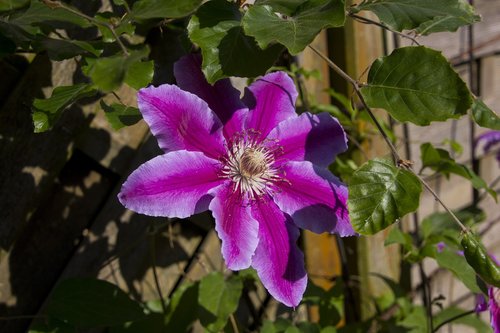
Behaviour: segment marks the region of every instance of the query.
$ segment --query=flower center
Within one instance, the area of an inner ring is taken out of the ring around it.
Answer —
[[[249,130],[235,135],[228,143],[227,150],[227,156],[222,158],[222,177],[232,180],[233,184],[233,191],[239,191],[246,199],[255,200],[267,193],[271,193],[273,189],[273,183],[281,179],[280,170],[275,165],[275,159],[280,148],[274,142],[258,140],[258,132]]]

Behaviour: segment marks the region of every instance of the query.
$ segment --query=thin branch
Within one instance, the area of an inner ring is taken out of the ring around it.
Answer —
[[[46,0],[42,0],[43,3],[52,9],[57,8],[61,8],[66,10],[70,12],[87,20],[95,25],[105,27],[109,29],[120,47],[124,55],[128,57],[129,53],[128,50],[120,39],[114,28],[112,24],[99,21],[69,6],[62,2],[58,1]]]
[[[365,109],[374,123],[390,149],[394,159],[398,167],[402,167],[411,172],[415,175],[441,206],[451,215],[453,219],[459,226],[463,232],[470,232],[451,210],[446,205],[422,177],[417,174],[408,166],[404,163],[405,161],[401,159],[395,147],[387,135],[374,115],[371,109],[367,104],[362,95],[360,89],[363,85],[352,78],[325,55],[311,45],[307,46],[324,60],[325,60],[330,67],[338,74],[352,85],[357,95]]]
[[[433,333],[438,332],[439,329],[445,325],[450,323],[456,320],[461,318],[475,313],[475,310],[471,310],[455,316],[454,316],[448,319],[441,323],[437,326],[435,328],[432,332]]]
[[[418,45],[421,45],[415,38],[407,34],[396,31],[383,24],[365,17],[360,16],[353,13],[348,13],[348,15],[357,21],[361,23],[370,24],[375,25],[393,33],[397,35],[410,40],[414,43]]]
[[[239,333],[238,325],[237,324],[236,320],[234,316],[234,314],[230,314],[229,317],[233,331],[235,333]]]
[[[26,319],[48,319],[48,316],[44,315],[14,315],[12,316],[0,316],[0,321],[23,320]]]

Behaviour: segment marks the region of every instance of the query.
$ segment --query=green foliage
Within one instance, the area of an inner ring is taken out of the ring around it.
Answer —
[[[56,287],[52,294],[47,309],[47,314],[52,317],[56,318],[79,328],[85,329],[90,328],[112,326],[142,318],[144,315],[142,307],[136,302],[130,299],[124,292],[114,285],[108,282],[94,279],[70,279],[62,282]]]
[[[459,324],[467,326],[473,328],[478,333],[488,332],[492,330],[488,324],[487,324],[478,316],[474,312],[470,314],[470,310],[468,315],[461,317],[452,321],[453,324]],[[433,321],[436,328],[441,324],[451,319],[464,314],[469,311],[452,306],[445,309],[436,314]]]
[[[135,19],[167,18],[179,18],[184,17],[195,11],[197,7],[201,4],[202,0],[181,0],[183,1],[175,0],[139,0],[134,3],[132,14]]]
[[[123,34],[133,35],[135,30],[135,26],[131,22],[127,21],[122,21],[111,12],[98,13],[100,14],[95,15],[94,19],[98,21],[103,23],[103,25],[96,25],[101,33],[102,37],[102,41],[107,42],[114,42],[116,39],[113,33],[108,26],[114,27],[115,33],[119,36]]]
[[[133,125],[142,119],[142,116],[138,108],[128,106],[121,104],[115,103],[108,105],[101,99],[100,104],[105,113],[106,118],[111,125],[114,130],[118,130],[124,127]]]
[[[463,236],[461,243],[462,247],[463,245],[465,259],[474,270],[484,281],[490,285],[500,288],[500,266],[492,260],[479,240],[471,232],[465,232]]]
[[[203,326],[210,332],[218,332],[224,328],[230,315],[236,311],[243,288],[242,280],[237,276],[231,276],[226,280],[221,273],[211,273],[202,279],[200,283],[198,300],[201,308],[200,319]]]
[[[487,106],[483,101],[479,99],[475,99],[473,103],[471,108],[472,114],[472,118],[478,125],[482,127],[486,127],[495,130],[500,130],[500,117]]]
[[[377,158],[369,161],[363,165],[352,175],[349,186],[349,196],[348,205],[351,222],[355,230],[361,234],[373,234],[383,229],[396,222],[407,213],[414,211],[418,208],[420,195],[422,188],[419,180],[413,173],[396,167],[389,160]]]
[[[440,52],[421,46],[416,47],[405,47],[394,50],[389,56],[379,58],[372,64],[368,76],[368,84],[360,89],[368,105],[375,108],[384,108],[396,119],[402,122],[408,121],[421,126],[427,125],[433,121],[441,121],[458,118],[467,112],[472,102],[471,96],[467,87]]]
[[[304,295],[303,303],[317,306],[320,318],[319,323],[321,327],[334,326],[339,323],[344,314],[344,284],[340,281],[336,281],[335,285],[328,290],[322,288],[310,281],[308,284],[306,291]]]
[[[132,62],[129,67],[124,80],[126,84],[138,90],[148,85],[152,81],[154,72],[154,61],[144,61],[142,62],[138,61],[136,62]]]
[[[243,25],[245,32],[249,35],[254,37],[261,48],[266,48],[270,43],[277,42],[283,44],[289,51],[293,55],[297,54],[310,44],[318,33],[323,29],[327,27],[336,27],[344,25],[345,15],[345,10],[343,0],[310,0],[305,2],[293,10],[283,2],[278,2],[275,8],[273,1],[269,1],[270,6],[264,5],[255,5],[250,8],[243,18]],[[288,9],[280,16],[275,13],[277,11],[285,9]],[[292,8],[297,6],[295,2],[291,2]]]
[[[188,329],[196,319],[198,314],[198,305],[199,283],[188,283],[180,286],[173,294],[167,307],[167,314],[165,320],[165,330],[162,332],[186,332]]]
[[[282,46],[274,45],[264,50],[259,47],[253,38],[245,35],[241,26],[241,15],[238,5],[224,0],[212,0],[202,5],[191,19],[188,26],[190,40],[201,48],[203,59],[202,69],[208,81],[213,83],[222,78],[230,76],[254,77],[265,73],[268,68],[272,66],[282,51]]]
[[[489,188],[485,181],[465,165],[460,164],[455,161],[446,150],[434,147],[429,142],[421,145],[420,149],[421,151],[422,169],[429,168],[448,177],[451,173],[462,177],[470,181],[474,188],[486,190],[496,201],[497,195],[493,189]]]
[[[46,131],[52,127],[65,109],[79,99],[83,97],[94,95],[96,92],[91,85],[82,83],[71,86],[58,87],[54,89],[50,98],[46,99],[35,99],[33,103],[33,112],[32,116],[34,127],[34,131],[38,133]]]
[[[2,0],[0,3],[0,12],[8,11],[24,7],[28,5],[30,1],[31,0]]]
[[[431,33],[445,31],[455,31],[462,26],[471,24],[479,21],[480,17],[475,12],[473,7],[464,0],[367,0],[349,10],[353,13],[365,10],[370,11],[376,14],[381,22],[394,30],[399,31],[414,29],[418,33],[422,35],[426,35]]]

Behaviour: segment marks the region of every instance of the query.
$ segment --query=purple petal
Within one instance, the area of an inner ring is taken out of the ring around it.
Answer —
[[[207,81],[201,70],[202,60],[200,54],[191,54],[181,58],[174,66],[174,73],[178,86],[182,89],[195,94],[208,103],[209,107],[214,111],[222,122],[224,124],[230,119],[235,111],[246,107],[240,100],[240,91],[233,87],[229,79],[221,79],[211,86]]]
[[[491,325],[493,329],[494,333],[500,333],[500,288],[490,287],[488,288],[489,304],[491,319]]]
[[[484,142],[483,152],[488,153],[495,145],[500,144],[500,131],[489,131],[477,137],[475,145],[481,144],[479,143]]]
[[[271,130],[275,127],[282,121],[292,117],[296,117],[295,106],[295,102],[298,95],[293,81],[285,72],[275,72],[266,75],[253,83],[245,94],[244,101],[247,106],[250,110],[247,120],[247,128],[259,131],[261,138],[265,138]]]
[[[254,255],[252,265],[256,270],[264,286],[275,299],[290,307],[295,307],[300,303],[307,284],[307,277],[304,265],[304,256],[297,246],[296,242],[299,236],[299,232],[297,228],[291,221],[289,216],[283,214],[272,200],[259,200],[252,205],[252,215],[259,223],[259,243]]]
[[[475,312],[477,313],[485,311],[488,309],[488,303],[485,296],[481,293],[476,295],[476,301]]]
[[[150,87],[139,90],[138,95],[138,102],[139,108],[145,120],[158,141],[161,148],[166,151],[183,150],[200,151],[213,158],[217,158],[224,153],[224,141],[222,133],[222,125],[216,115],[211,111],[206,103],[197,96],[179,89],[177,86],[164,84],[158,87]]]
[[[301,162],[290,162],[282,166],[286,181],[277,183],[279,190],[274,195],[274,200],[281,210],[290,215],[291,215],[296,225],[302,228],[308,229],[316,233],[329,232],[335,232],[342,236],[350,236],[355,234],[350,222],[348,214],[347,205],[348,191],[346,186],[326,169],[316,167],[310,162],[305,161]]]
[[[334,161],[336,155],[343,152],[347,149],[347,141],[345,133],[338,121],[327,113],[322,113],[315,115],[308,113],[304,113],[296,118],[291,118],[282,122],[269,133],[268,138],[277,140],[279,146],[283,148],[284,153],[280,158],[288,160],[307,160],[317,165],[326,167]]]
[[[216,222],[216,230],[220,239],[222,240],[222,254],[228,268],[232,270],[238,270],[250,267],[252,257],[258,244],[258,222],[251,216],[250,209],[247,203],[243,202],[242,197],[239,193],[232,190],[231,182],[227,182],[214,189],[209,193],[215,197],[211,202],[209,208],[211,210]]]
[[[244,126],[248,113],[248,109],[243,109],[236,111],[232,116],[225,124],[223,130],[224,136],[228,141],[232,139],[236,133],[242,132],[244,130]]]
[[[209,190],[221,184],[223,180],[218,177],[219,162],[209,158],[200,152],[174,151],[154,158],[143,164],[131,174],[123,185],[118,197],[119,201],[127,208],[136,212],[152,216],[160,216],[184,218],[207,210],[209,203],[212,198],[208,193]]]

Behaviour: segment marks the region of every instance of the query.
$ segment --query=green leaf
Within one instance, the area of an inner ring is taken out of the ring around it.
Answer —
[[[404,232],[398,228],[397,227],[393,227],[390,231],[387,237],[384,242],[384,246],[386,246],[394,244],[398,244],[402,245],[405,250],[408,251],[412,248],[413,244],[412,238],[409,234]]]
[[[474,312],[468,315],[455,319],[450,324],[458,324],[465,325],[471,327],[475,329],[477,333],[489,332],[491,329],[489,325],[487,324]],[[445,309],[440,312],[434,316],[433,321],[435,327],[451,319],[464,314],[469,311],[452,306]]]
[[[452,118],[457,118],[466,113],[470,106],[472,101],[471,95],[466,85],[443,56],[440,52],[421,46],[415,47],[405,47],[394,50],[390,55],[377,59],[371,66],[368,77],[368,84],[360,89],[368,105],[375,108],[384,108],[396,119],[402,122],[409,121],[422,127],[433,121],[442,121]]]
[[[101,99],[100,104],[105,113],[106,118],[111,125],[114,130],[118,130],[124,127],[134,125],[143,118],[138,108],[128,106],[121,104],[114,103],[109,106]]]
[[[291,16],[281,16],[276,14],[276,8],[265,5],[254,5],[247,11],[242,21],[244,29],[247,35],[255,37],[259,46],[264,49],[271,43],[276,42],[280,43],[287,47],[291,54],[295,55],[302,51],[306,46],[310,44],[321,30],[328,27],[338,27],[343,25],[345,20],[345,11],[344,2],[340,0],[309,0],[300,5]]]
[[[183,1],[175,0],[140,0],[135,2],[132,10],[132,14],[135,19],[165,18],[179,18],[184,17],[195,11],[197,7],[201,4],[202,0],[181,0]]]
[[[419,180],[412,172],[395,167],[390,160],[378,158],[369,161],[356,170],[350,179],[348,205],[350,218],[354,229],[361,234],[373,234],[389,226],[408,213],[414,211],[418,208],[420,195],[422,188]]]
[[[487,106],[484,102],[479,99],[475,99],[473,103],[471,108],[472,114],[472,118],[479,126],[489,128],[495,130],[500,130],[500,117]]]
[[[94,19],[105,24],[113,26],[116,33],[119,37],[123,34],[133,35],[135,30],[135,26],[127,20],[121,21],[119,17],[114,16],[115,14],[111,12],[103,12],[95,15]],[[114,42],[116,39],[112,32],[107,26],[103,25],[96,25],[101,33],[103,42]]]
[[[294,13],[299,6],[304,3],[304,0],[256,0],[254,5],[268,5],[270,6],[277,12],[290,16]]]
[[[428,216],[423,219],[419,230],[421,237],[425,240],[433,236],[449,236],[457,241],[454,242],[458,244],[460,229],[449,213],[445,212],[437,212]],[[472,206],[454,212],[458,219],[466,225],[471,225],[482,222],[486,219],[486,215],[482,209]]]
[[[237,4],[222,0],[213,0],[202,5],[191,19],[188,26],[189,36],[192,42],[198,44],[201,49],[203,58],[202,69],[209,83],[213,83],[222,78],[230,76],[249,77],[254,77],[265,73],[267,69],[271,67],[283,49],[276,45],[265,50],[260,49],[253,38],[245,35],[240,26],[241,15]]]
[[[101,54],[102,50],[95,48],[93,44],[89,42],[73,40],[67,40],[48,38],[44,38],[40,41],[33,42],[34,47],[42,51],[47,51],[49,57],[53,60],[60,61],[65,59],[69,59],[80,55],[83,56],[93,56],[97,57]]]
[[[165,320],[166,328],[163,332],[188,332],[188,329],[198,317],[198,305],[199,283],[186,283],[177,288],[173,294],[167,306],[167,316]]]
[[[482,293],[485,288],[484,284],[476,278],[476,274],[472,268],[472,267],[468,265],[466,259],[461,255],[453,251],[448,248],[444,248],[441,252],[435,252],[435,258],[439,266],[448,270],[452,272],[459,280],[463,282],[466,287],[471,291],[475,293]]]
[[[457,163],[450,155],[448,151],[438,148],[433,147],[429,142],[421,145],[420,149],[421,151],[422,169],[429,168],[448,177],[451,174],[455,174],[464,178],[470,181],[474,188],[479,189],[485,189],[496,201],[497,197],[496,192],[488,186],[486,182],[467,166]]]
[[[470,232],[466,232],[463,236],[461,243],[464,249],[464,254],[465,258],[469,264],[474,270],[484,281],[490,285],[500,288],[500,266],[492,260],[479,240]]]
[[[150,333],[162,333],[166,332],[165,317],[162,313],[155,313],[153,312],[148,314],[138,321],[128,322],[123,325],[111,327],[108,333],[135,333],[139,332]],[[73,330],[71,333],[75,332]]]
[[[13,53],[16,51],[16,44],[9,38],[5,36],[1,32],[1,28],[0,31],[0,58]]]
[[[3,0],[1,1],[0,2],[0,12],[9,11],[27,6],[30,2],[30,0]]]
[[[51,296],[47,310],[49,315],[64,321],[80,328],[90,328],[112,326],[139,319],[144,316],[143,310],[139,304],[131,299],[120,289],[114,285],[105,281],[93,279],[70,279],[64,281],[57,285]]]
[[[51,128],[66,108],[80,98],[93,95],[97,92],[88,84],[82,83],[71,86],[62,86],[54,89],[50,98],[44,99],[35,99],[33,103],[33,113],[32,117],[34,125],[34,129],[35,133],[43,132]]]
[[[203,311],[200,314],[200,320],[203,326],[212,332],[218,332],[223,329],[226,324],[230,314],[234,313],[237,309],[243,286],[242,280],[238,276],[234,275],[225,280],[223,274],[218,272],[214,272],[204,277],[200,282],[199,295],[199,303]]]
[[[367,0],[355,7],[351,8],[351,12],[354,13],[365,10],[374,12],[382,23],[397,31],[415,29],[418,34],[426,35],[434,32],[447,31],[455,31],[461,26],[471,24],[480,20],[480,16],[475,13],[473,7],[463,0]]]
[[[29,8],[25,12],[12,16],[8,23],[14,24],[31,33],[35,33],[39,29],[36,27],[43,25],[51,29],[54,29],[54,23],[60,22],[69,23],[82,27],[89,27],[92,25],[87,20],[63,8],[51,8],[36,0],[32,0]]]
[[[151,61],[137,62],[132,63],[129,67],[124,80],[126,84],[138,90],[139,89],[144,87],[148,85],[152,81],[154,72],[154,63],[151,59]]]

